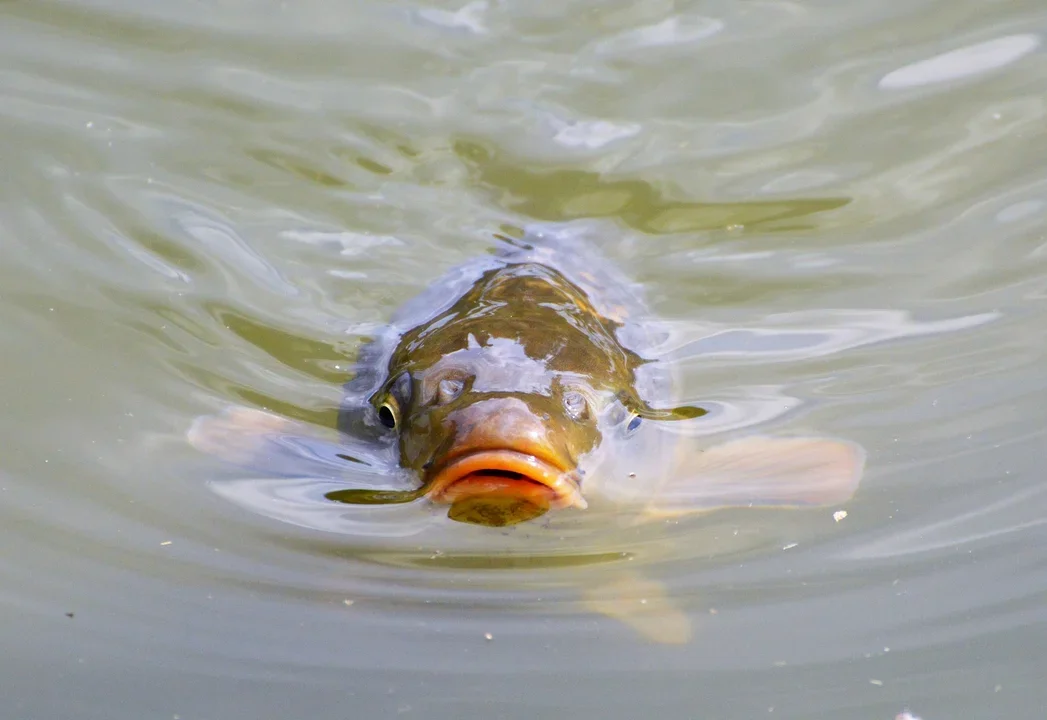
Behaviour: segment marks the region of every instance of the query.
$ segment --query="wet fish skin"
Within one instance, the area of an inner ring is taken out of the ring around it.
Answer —
[[[433,485],[454,458],[487,450],[528,454],[559,469],[578,488],[606,431],[634,425],[642,415],[658,416],[658,412],[642,401],[635,387],[637,368],[649,361],[622,342],[619,333],[631,312],[644,312],[630,285],[613,292],[595,286],[601,279],[618,280],[617,275],[588,247],[583,254],[588,266],[574,273],[578,283],[560,268],[575,258],[550,244],[539,246],[508,242],[495,262],[483,262],[468,285],[461,269],[452,270],[445,298],[458,288],[460,295],[404,329],[398,337],[387,336],[363,352],[369,362],[384,362],[384,372],[369,369],[348,384],[340,425],[350,431],[361,428],[398,447],[401,466],[416,473],[422,485]],[[492,467],[493,472],[517,471],[525,481],[544,482],[542,478],[529,475],[524,467]],[[490,503],[505,507],[504,494],[513,494],[510,482]],[[483,512],[451,513],[456,518],[483,518]],[[680,412],[681,417],[697,417],[702,411],[696,408]],[[599,306],[613,307],[614,318],[599,314]],[[593,296],[601,290],[613,297],[609,303]]]

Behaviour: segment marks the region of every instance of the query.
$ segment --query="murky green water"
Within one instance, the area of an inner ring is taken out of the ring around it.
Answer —
[[[0,376],[0,641],[6,718],[762,718],[890,720],[907,707],[926,720],[1046,716],[1047,489],[1043,483],[1047,417],[1047,63],[1042,44],[1047,12],[1039,2],[645,2],[297,3],[6,2],[0,8],[0,325],[5,370]],[[538,526],[497,537],[510,556],[483,552],[490,536],[435,515],[372,524],[358,534],[309,484],[246,482],[184,443],[191,419],[236,402],[330,425],[356,348],[399,305],[452,265],[486,250],[499,226],[584,218],[608,224],[605,251],[648,287],[655,311],[674,328],[669,354],[683,371],[688,395],[721,403],[723,429],[826,433],[859,441],[869,452],[867,477],[839,523],[830,512],[725,512],[703,520],[599,541]],[[697,626],[690,645],[662,647],[578,606],[576,588],[629,561],[664,582]]]

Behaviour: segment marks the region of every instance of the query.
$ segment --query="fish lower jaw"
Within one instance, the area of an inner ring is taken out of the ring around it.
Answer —
[[[431,496],[434,501],[451,504],[463,499],[502,496],[525,500],[538,507],[551,508],[556,505],[557,495],[550,487],[533,481],[523,476],[511,477],[499,475],[489,475],[478,472],[466,476],[448,486],[436,497]]]

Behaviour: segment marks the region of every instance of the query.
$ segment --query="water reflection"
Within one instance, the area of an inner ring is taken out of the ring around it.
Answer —
[[[878,82],[881,88],[892,90],[905,89],[962,79],[998,69],[1016,61],[1034,51],[1040,45],[1040,36],[1032,34],[1022,34],[998,38],[971,45],[911,64],[888,73]]]
[[[507,207],[529,217],[551,221],[563,221],[585,217],[615,217],[638,231],[655,234],[669,234],[728,228],[773,229],[774,225],[841,208],[849,203],[849,199],[840,197],[715,203],[705,202],[682,202],[666,197],[653,185],[639,180],[609,180],[597,173],[574,170],[530,171],[496,156],[479,144],[460,141],[455,146],[456,155],[475,169],[481,182],[502,193],[509,193]],[[795,229],[814,226],[790,222],[788,227]]]
[[[833,355],[865,346],[890,341],[973,329],[1003,317],[999,312],[980,313],[969,316],[922,322],[911,319],[911,313],[894,310],[818,310],[805,312],[776,314],[764,318],[771,326],[753,328],[696,326],[689,323],[664,324],[670,335],[663,344],[652,351],[660,357],[675,362],[698,362],[709,359],[762,362],[777,362]]]

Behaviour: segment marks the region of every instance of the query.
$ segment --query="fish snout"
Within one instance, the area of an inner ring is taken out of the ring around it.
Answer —
[[[511,449],[532,454],[543,455],[557,454],[549,430],[548,419],[534,411],[526,402],[514,397],[500,397],[481,400],[459,409],[448,415],[445,422],[450,426],[453,444],[447,455],[457,455],[477,451],[497,449]]]
[[[561,449],[550,431],[548,418],[536,412],[527,403],[517,398],[487,398],[454,411],[446,417],[450,432],[450,440],[442,457],[434,458],[429,479],[431,500],[456,506],[492,508],[510,499],[539,508],[587,507],[578,487],[576,470],[566,451]]]

